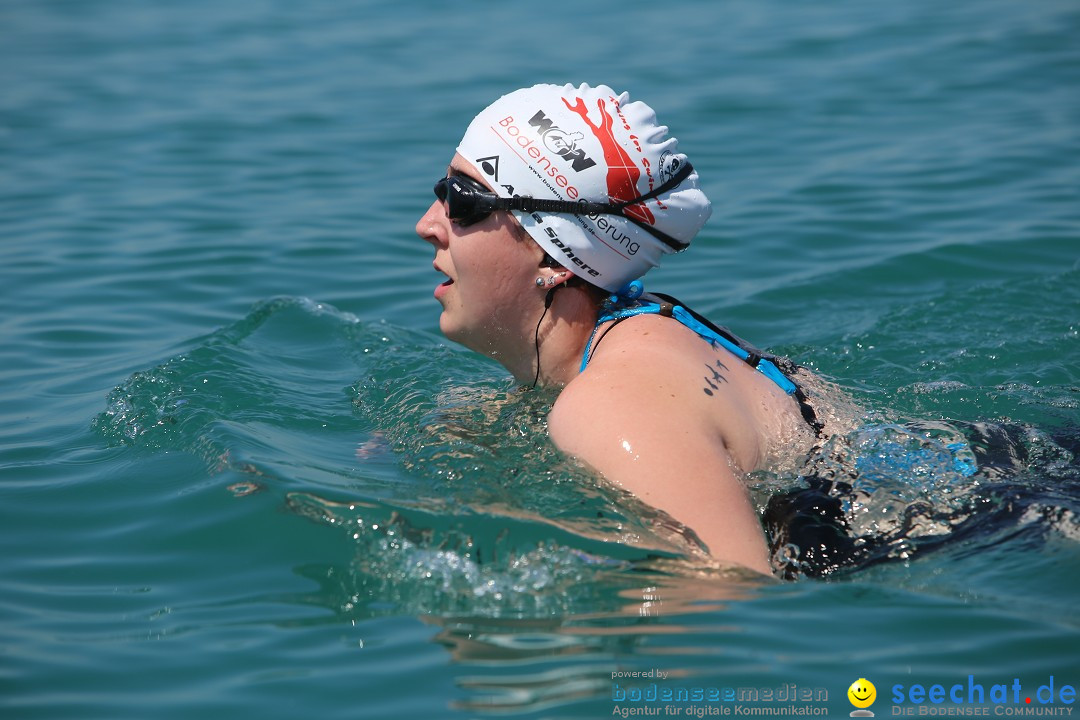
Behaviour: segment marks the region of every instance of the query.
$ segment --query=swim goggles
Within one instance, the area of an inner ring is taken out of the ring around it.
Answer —
[[[584,201],[567,201],[516,196],[508,198],[503,198],[488,190],[475,179],[462,175],[452,175],[435,182],[434,191],[438,199],[446,203],[448,216],[462,226],[467,226],[481,221],[497,210],[516,210],[528,213],[540,212],[585,215],[607,214],[623,217],[655,237],[677,252],[685,249],[690,244],[676,239],[654,227],[625,214],[625,208],[637,204],[643,203],[675,188],[693,172],[692,164],[686,163],[666,181],[650,192],[630,201],[615,203],[600,203]]]

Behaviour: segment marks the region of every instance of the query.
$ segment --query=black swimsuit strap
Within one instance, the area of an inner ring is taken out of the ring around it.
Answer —
[[[596,349],[609,332],[616,326],[625,320],[629,319],[630,316],[624,316],[616,318],[601,334],[592,346],[591,352],[594,354]]]

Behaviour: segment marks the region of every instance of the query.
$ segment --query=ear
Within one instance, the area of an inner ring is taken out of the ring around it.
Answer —
[[[547,271],[542,271],[538,276],[536,280],[536,285],[540,287],[552,289],[567,282],[575,276],[568,270],[560,266],[556,266]]]

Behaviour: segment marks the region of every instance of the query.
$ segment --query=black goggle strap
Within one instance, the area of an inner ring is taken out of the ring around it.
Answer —
[[[617,205],[620,209],[631,205],[643,203],[673,189],[683,182],[694,171],[692,166],[688,161],[673,175],[666,181],[648,193],[637,198]]]
[[[588,215],[593,214],[611,214],[614,209],[611,204],[585,201],[565,201],[549,199],[540,199],[522,196],[517,196],[510,198],[502,198],[494,195],[490,201],[492,209],[505,210],[516,210],[528,213],[539,212]]]
[[[565,201],[517,196],[509,198],[502,198],[488,191],[470,178],[463,176],[454,176],[441,181],[453,186],[453,190],[465,201],[472,206],[471,210],[481,209],[488,212],[495,210],[516,210],[528,213],[539,212],[561,213],[578,215],[607,214],[620,216],[648,232],[677,252],[686,249],[690,244],[678,240],[655,228],[623,213],[626,207],[643,203],[675,188],[693,172],[691,163],[686,163],[666,181],[648,193],[632,200],[619,203],[599,203],[584,201]]]
[[[665,182],[650,192],[635,199],[618,205],[620,211],[618,214],[645,230],[677,252],[684,250],[688,247],[690,243],[677,240],[650,225],[639,221],[622,213],[621,210],[628,206],[643,203],[675,188],[685,180],[694,171],[692,166],[688,161],[673,175]]]
[[[663,242],[677,252],[685,250],[690,244],[678,240],[650,225],[625,214],[624,209],[630,206],[643,203],[675,188],[693,172],[691,163],[686,163],[666,181],[648,193],[632,200],[619,203],[602,203],[538,199],[523,197],[503,198],[493,197],[496,204],[493,209],[508,210],[520,210],[526,212],[552,212],[574,214],[610,214],[622,217],[641,228]]]

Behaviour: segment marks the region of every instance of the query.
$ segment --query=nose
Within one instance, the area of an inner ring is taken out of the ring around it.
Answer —
[[[437,248],[445,246],[448,241],[447,218],[444,203],[437,198],[416,223],[415,230],[418,236]]]

